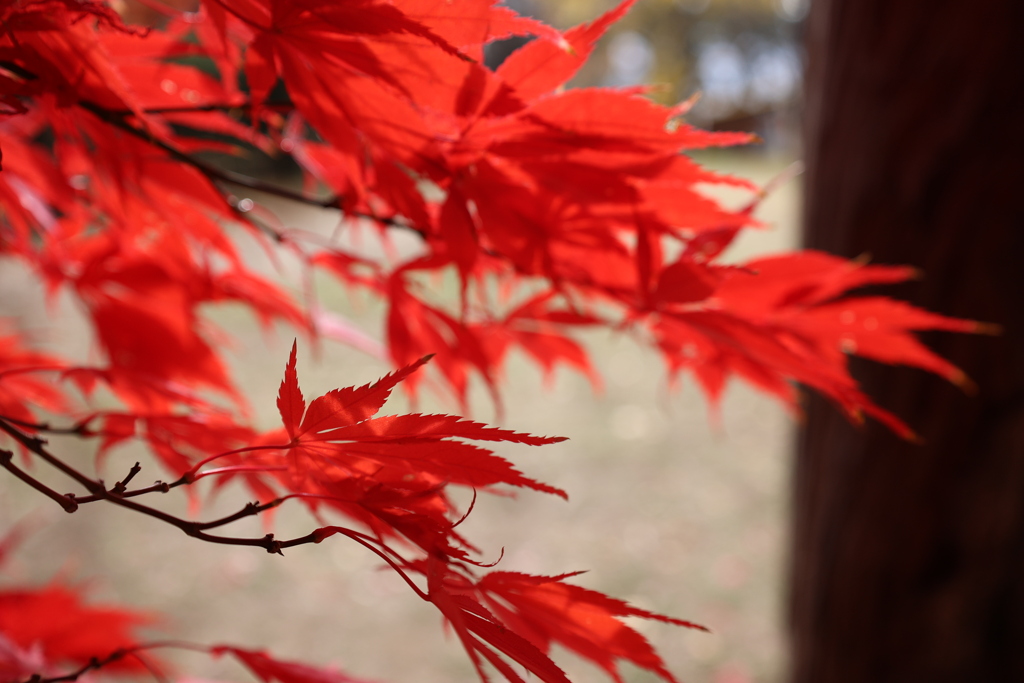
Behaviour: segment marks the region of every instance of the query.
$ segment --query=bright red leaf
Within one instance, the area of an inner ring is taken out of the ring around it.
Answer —
[[[85,604],[77,590],[60,585],[52,584],[38,589],[16,589],[0,590],[0,635],[23,652],[36,651],[48,666],[83,666],[95,657],[105,657],[119,650],[132,649],[139,644],[137,629],[154,621],[154,616],[113,606]],[[137,657],[127,656],[117,660],[109,665],[110,670],[138,674],[147,673],[147,668]],[[157,661],[148,654],[145,661],[153,666]]]
[[[321,477],[324,472],[348,472],[355,476],[368,462],[379,472],[394,468],[411,478],[427,477],[434,481],[477,487],[505,484],[526,487],[566,497],[565,492],[524,476],[505,460],[487,450],[454,439],[515,442],[537,446],[564,440],[559,437],[539,437],[496,428],[452,416],[418,414],[372,418],[383,406],[394,387],[428,361],[426,357],[372,384],[334,390],[313,400],[306,409],[295,371],[297,345],[293,346],[278,397],[278,405],[285,428],[292,440],[288,452],[289,469],[297,480]]]
[[[307,664],[273,658],[261,651],[244,649],[225,645],[211,647],[211,652],[216,655],[229,654],[239,661],[264,683],[370,683],[365,679],[352,677],[334,669],[314,667]]]

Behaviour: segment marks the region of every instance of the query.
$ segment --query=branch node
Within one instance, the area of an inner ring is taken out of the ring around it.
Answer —
[[[70,514],[76,512],[79,506],[74,493],[64,494],[64,501],[60,503],[65,511]]]
[[[263,538],[264,546],[268,553],[282,555],[283,557],[282,546],[280,541],[275,540],[274,534],[268,534]]]
[[[83,437],[88,437],[97,435],[97,433],[92,431],[89,427],[90,422],[96,418],[96,415],[91,415],[74,424],[71,431],[78,434]]]

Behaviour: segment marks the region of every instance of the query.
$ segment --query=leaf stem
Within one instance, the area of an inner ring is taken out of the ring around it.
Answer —
[[[292,444],[276,445],[249,446],[236,449],[211,456],[202,460],[191,468],[184,476],[189,477],[195,477],[201,467],[223,457],[248,452],[262,450],[287,450],[292,447]]]
[[[191,482],[197,481],[208,476],[213,476],[243,472],[262,472],[287,471],[287,466],[232,466],[230,467],[217,468],[210,470],[197,473],[191,477]]]
[[[330,526],[318,529],[310,535],[316,538],[314,542],[318,543],[333,534],[339,534],[347,537],[363,546],[385,561],[392,569],[398,573],[401,577],[419,597],[425,601],[430,601],[429,595],[418,586],[398,563],[390,557],[389,552],[405,562],[398,553],[384,546],[388,552],[377,547],[378,541],[360,533],[343,527]]]

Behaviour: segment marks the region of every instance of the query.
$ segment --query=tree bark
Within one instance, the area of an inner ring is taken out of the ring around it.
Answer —
[[[982,0],[972,3],[937,0],[814,0],[808,23],[808,68],[805,134],[807,169],[805,216],[806,246],[852,257],[868,254],[875,263],[914,264],[924,272],[921,281],[887,292],[939,313],[1001,324],[1001,336],[929,335],[925,342],[963,369],[979,388],[968,393],[921,372],[855,361],[854,370],[869,395],[904,419],[922,436],[923,444],[903,442],[878,425],[850,426],[835,408],[811,398],[796,461],[790,604],[792,683],[883,683],[1024,681],[1024,144],[1024,1]]]

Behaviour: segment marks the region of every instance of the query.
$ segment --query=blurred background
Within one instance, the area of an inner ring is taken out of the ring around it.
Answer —
[[[673,104],[699,93],[700,99],[688,117],[691,122],[707,129],[755,131],[765,142],[762,150],[787,155],[798,142],[798,113],[802,74],[801,26],[809,8],[809,0],[640,0],[626,17],[611,29],[572,85],[583,86],[621,86],[654,85],[653,99]],[[601,0],[565,0],[555,3],[538,0],[510,0],[507,4],[521,13],[536,15],[561,28],[589,21],[618,3]],[[514,38],[492,46],[488,62],[494,65],[524,40]]]
[[[504,448],[499,451],[529,475],[568,490],[570,503],[528,492],[513,499],[481,498],[464,529],[493,559],[505,548],[501,568],[545,574],[591,569],[577,581],[655,611],[706,624],[714,633],[688,632],[657,623],[636,623],[664,655],[670,669],[688,683],[775,683],[785,671],[781,615],[790,449],[794,422],[781,406],[745,386],[732,385],[716,414],[688,379],[670,391],[658,357],[623,335],[594,334],[586,339],[606,384],[596,393],[584,378],[562,372],[546,387],[536,367],[514,358],[505,385],[504,424],[522,431],[569,436],[569,441],[540,449]],[[89,583],[96,598],[123,601],[169,615],[158,635],[267,648],[280,657],[337,665],[354,674],[381,681],[429,683],[475,681],[461,646],[440,629],[440,618],[367,552],[343,541],[295,549],[283,557],[189,542],[171,529],[121,511],[92,506],[70,516],[4,477],[0,481],[0,519],[4,527],[22,518],[35,530],[8,572],[35,582],[59,575]],[[797,160],[802,66],[801,31],[808,0],[642,0],[607,36],[572,86],[657,85],[651,96],[667,103],[701,94],[689,120],[707,129],[756,131],[764,143],[741,149],[707,151],[696,158],[716,169],[767,184]],[[273,401],[294,333],[282,328],[267,336],[240,310],[222,306],[208,313],[235,338],[235,376],[253,404],[256,424],[266,429],[279,423]],[[5,263],[0,272],[0,316],[12,316],[49,346],[83,359],[96,351],[81,347],[81,321],[65,301],[48,313],[31,280]],[[736,261],[798,246],[800,178],[775,188],[756,211],[766,228],[741,237],[727,257]],[[306,396],[375,379],[389,370],[384,363],[339,345],[325,344],[321,352],[300,351],[299,378]],[[594,18],[613,5],[599,0],[509,1],[510,6],[564,28]],[[384,319],[378,302],[356,300],[326,281],[319,282],[324,303],[378,336]],[[207,679],[246,680],[232,666],[186,655],[181,669]],[[303,207],[274,205],[285,225],[334,225],[337,216]],[[600,681],[603,674],[565,653],[554,653],[574,681]],[[306,532],[311,520],[287,508],[276,519],[279,533]],[[128,448],[115,452],[106,465],[109,479],[127,470],[137,455]],[[227,489],[206,516],[236,510],[245,493]],[[472,417],[495,422],[495,409],[481,392]],[[417,407],[421,411],[456,412],[427,392]],[[496,65],[516,44],[495,45],[487,60]],[[625,670],[630,683],[656,680],[640,671]],[[724,202],[741,202],[745,197],[711,189]],[[187,502],[168,495],[168,508],[186,511]],[[408,410],[405,397],[395,397],[391,411]],[[55,447],[74,451],[81,444],[55,441]],[[258,264],[264,256],[253,244],[249,255]],[[298,265],[283,263],[286,278]],[[256,523],[238,533],[262,531]]]

